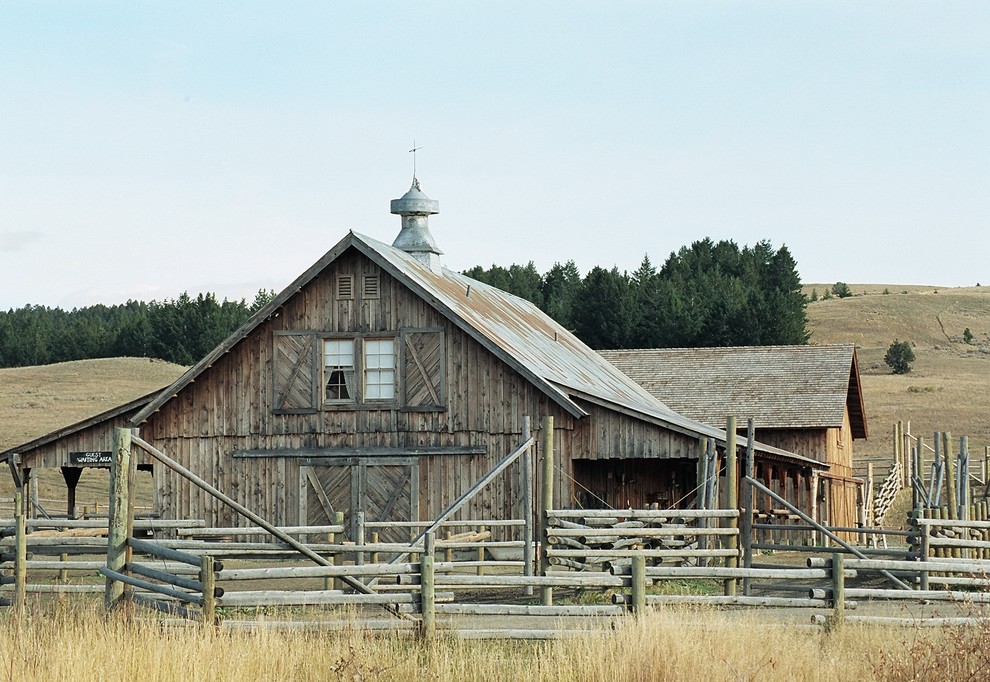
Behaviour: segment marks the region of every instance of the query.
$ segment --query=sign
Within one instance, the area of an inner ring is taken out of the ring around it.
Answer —
[[[69,460],[71,465],[80,466],[109,467],[112,462],[112,451],[87,451],[85,452],[69,452]]]

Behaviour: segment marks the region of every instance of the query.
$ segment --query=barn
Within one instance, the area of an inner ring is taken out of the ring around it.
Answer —
[[[361,510],[373,521],[432,520],[501,462],[522,440],[525,417],[553,416],[555,506],[686,507],[695,503],[699,456],[706,440],[725,448],[725,431],[674,411],[527,301],[444,268],[427,220],[440,209],[415,180],[407,194],[391,202],[391,212],[401,218],[401,229],[391,246],[351,231],[251,319],[193,367],[135,411],[129,420],[147,441],[249,509],[278,525],[325,524],[335,512]],[[202,518],[214,526],[238,525],[232,511],[171,470],[153,464],[155,509],[164,518]],[[523,467],[511,466],[480,491],[460,513],[463,518],[521,518],[526,516]],[[828,470],[828,463],[758,442],[757,459],[804,472]],[[56,437],[21,460],[21,470],[42,461],[59,442]]]
[[[771,488],[793,500],[805,490],[814,489],[817,502],[815,517],[832,525],[852,527],[859,521],[858,503],[862,498],[862,480],[853,476],[854,441],[868,438],[868,429],[856,350],[854,344],[812,345],[617,350],[601,351],[602,355],[676,412],[710,425],[722,424],[727,414],[753,419],[758,441],[810,458],[828,466],[811,470],[757,460],[757,477],[770,483]]]

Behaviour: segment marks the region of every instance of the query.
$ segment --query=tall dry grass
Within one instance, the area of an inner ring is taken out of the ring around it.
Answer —
[[[373,636],[359,632],[305,633],[261,629],[233,632],[195,627],[172,627],[150,619],[128,620],[79,603],[55,602],[29,611],[25,616],[0,615],[0,679],[23,681],[92,680],[181,680],[185,682],[228,680],[423,680],[448,681],[521,680],[543,682],[625,680],[630,682],[676,680],[833,680],[986,679],[987,629],[966,630],[898,629],[849,625],[833,632],[768,622],[757,613],[731,614],[706,610],[675,608],[658,610],[639,621],[629,620],[610,630],[590,630],[579,637],[546,642],[470,641],[443,639],[427,646],[395,635]],[[965,667],[942,664],[946,655],[965,662]]]

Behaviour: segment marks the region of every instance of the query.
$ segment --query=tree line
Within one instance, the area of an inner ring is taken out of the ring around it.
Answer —
[[[531,262],[526,265],[474,267],[464,274],[531,301],[595,349],[800,344],[808,342],[806,305],[796,264],[786,246],[775,250],[767,240],[741,249],[734,242],[703,239],[670,254],[658,270],[646,255],[638,269],[631,273],[596,266],[583,277],[573,261],[556,264],[542,276]]]
[[[65,311],[60,308],[30,305],[0,313],[0,367],[41,365],[73,360],[109,357],[151,357],[189,366],[203,357],[274,296],[274,292],[259,291],[253,302],[217,300],[213,293],[201,294],[193,298],[187,292],[174,299],[150,302],[132,301],[119,305],[97,305]]]
[[[573,261],[558,263],[541,275],[531,261],[526,265],[475,267],[463,273],[531,301],[594,349],[792,344],[807,343],[806,299],[801,292],[796,263],[785,246],[775,250],[766,240],[741,249],[733,242],[704,239],[671,254],[658,269],[646,255],[637,270],[631,273],[596,266],[583,277]],[[275,296],[273,292],[261,290],[252,302],[219,300],[210,293],[152,302],[129,301],[121,305],[97,305],[70,310],[31,305],[0,312],[0,367],[30,366],[82,359],[125,356],[158,358],[186,366],[197,362]]]

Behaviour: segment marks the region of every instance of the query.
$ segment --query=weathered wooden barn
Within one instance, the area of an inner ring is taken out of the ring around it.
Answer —
[[[671,409],[527,301],[442,267],[427,220],[439,207],[415,184],[390,206],[403,225],[392,246],[352,232],[201,361],[140,408],[131,419],[143,438],[242,504],[278,525],[325,523],[335,511],[363,510],[370,521],[433,519],[506,456],[521,440],[524,416],[553,416],[556,506],[685,507],[695,502],[701,441],[709,438],[724,448],[725,434],[718,424],[706,424]],[[203,518],[213,525],[237,525],[232,511],[160,464],[153,464],[156,509],[165,518]],[[522,467],[512,466],[474,497],[460,516],[476,518],[524,517]],[[757,461],[804,472],[827,470],[830,464],[768,445],[757,444]],[[85,449],[104,450],[112,418]],[[61,447],[55,438],[34,453],[37,462],[49,461],[41,450]]]
[[[772,483],[771,487],[793,500],[802,495],[802,490],[815,488],[817,500],[816,517],[837,526],[855,526],[858,519],[857,501],[861,499],[863,481],[853,476],[854,441],[868,437],[867,421],[855,346],[851,344],[827,345],[617,350],[600,352],[612,363],[676,412],[710,425],[724,424],[726,414],[753,419],[758,441],[819,461],[828,468],[809,470],[784,463],[757,462],[757,477]]]

